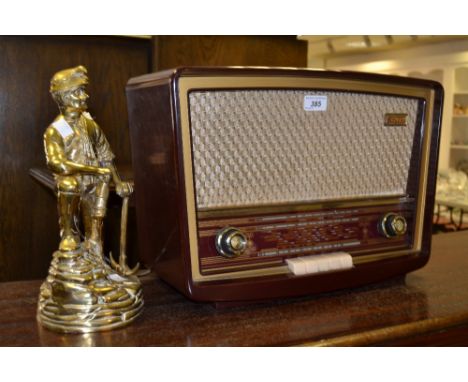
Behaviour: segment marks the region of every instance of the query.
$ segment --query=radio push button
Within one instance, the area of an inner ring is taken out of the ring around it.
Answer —
[[[401,215],[394,213],[387,213],[381,220],[379,224],[379,229],[382,234],[389,238],[394,237],[401,236],[405,234],[407,230],[407,223],[405,218]]]
[[[247,246],[247,239],[245,235],[238,229],[233,227],[227,227],[220,231],[216,236],[215,241],[215,245],[217,250],[219,254],[225,257],[230,258],[237,256],[241,254],[246,250]]]

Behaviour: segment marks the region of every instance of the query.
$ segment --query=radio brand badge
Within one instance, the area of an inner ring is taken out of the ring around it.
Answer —
[[[407,126],[407,118],[408,114],[398,113],[386,113],[384,119],[384,125],[387,126]]]

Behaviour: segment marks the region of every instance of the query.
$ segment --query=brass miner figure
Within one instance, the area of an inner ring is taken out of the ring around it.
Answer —
[[[86,68],[80,66],[55,73],[51,81],[50,91],[60,110],[60,114],[45,131],[44,142],[47,164],[54,174],[57,188],[59,220],[61,235],[59,250],[54,253],[47,279],[41,286],[37,317],[40,323],[50,329],[63,332],[91,332],[111,329],[128,324],[138,316],[143,306],[141,284],[134,274],[136,270],[129,270],[125,263],[125,248],[121,248],[121,257],[119,263],[112,261],[113,268],[106,262],[103,254],[101,233],[103,220],[105,216],[110,180],[114,182],[117,194],[124,198],[124,209],[128,204],[128,197],[133,191],[131,184],[121,181],[113,162],[114,155],[100,127],[87,112],[87,98],[86,87],[88,80]],[[121,247],[125,242],[127,210],[123,210]],[[78,224],[81,215],[84,228],[84,239],[80,240]]]

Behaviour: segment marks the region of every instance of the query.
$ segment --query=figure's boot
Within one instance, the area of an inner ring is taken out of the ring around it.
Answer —
[[[102,226],[106,213],[106,206],[109,193],[109,185],[104,182],[97,184],[96,195],[95,200],[90,212],[91,218],[91,222],[90,233],[88,239],[90,245],[94,253],[103,256],[102,243]]]
[[[91,225],[90,234],[87,240],[87,248],[97,255],[101,257],[103,256],[102,241],[102,223],[103,219],[101,218],[91,217]]]
[[[58,192],[58,198],[59,222],[61,233],[61,241],[59,247],[60,251],[73,251],[79,248],[79,238],[73,228],[73,222],[75,214],[76,214],[79,201],[79,195],[72,193]]]

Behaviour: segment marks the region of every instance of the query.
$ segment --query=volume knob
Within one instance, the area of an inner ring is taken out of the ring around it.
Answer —
[[[381,232],[388,238],[393,237],[401,236],[405,234],[407,230],[407,223],[405,218],[401,215],[394,213],[388,213],[381,219],[379,227]]]
[[[233,227],[226,227],[217,234],[215,240],[215,245],[217,250],[219,254],[225,257],[230,258],[237,256],[241,254],[246,250],[247,246],[247,239],[245,235],[238,229]]]

